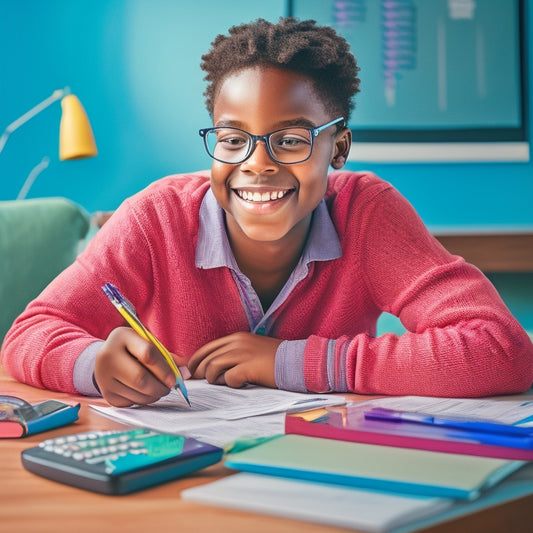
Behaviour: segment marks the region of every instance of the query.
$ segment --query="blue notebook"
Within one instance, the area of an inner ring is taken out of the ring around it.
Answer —
[[[493,486],[527,462],[410,449],[357,443],[296,435],[284,435],[265,443],[238,453],[228,455],[226,466],[238,470],[271,475],[410,494],[472,500],[480,496],[483,491]]]

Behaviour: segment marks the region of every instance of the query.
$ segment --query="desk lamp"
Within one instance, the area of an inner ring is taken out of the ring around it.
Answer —
[[[14,131],[55,102],[61,99],[62,115],[60,123],[59,156],[60,160],[72,160],[93,157],[97,155],[97,149],[92,130],[86,113],[79,99],[71,93],[69,87],[56,90],[47,98],[28,111],[8,126],[0,137],[0,153],[1,153],[9,137]],[[32,169],[18,195],[16,199],[24,199],[31,186],[37,177],[49,164],[49,158],[45,157],[37,166]]]

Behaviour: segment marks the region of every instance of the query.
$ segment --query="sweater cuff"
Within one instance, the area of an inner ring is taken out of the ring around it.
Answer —
[[[276,353],[275,362],[275,379],[277,388],[279,389],[300,392],[308,392],[305,386],[304,373],[304,356],[306,340],[297,340],[293,341],[283,341],[279,346]]]
[[[346,374],[346,363],[348,344],[347,339],[338,339],[338,340],[322,338],[317,336],[312,336],[307,340],[304,362],[304,374],[305,386],[307,390],[315,393],[334,392],[348,392]]]
[[[82,352],[77,359],[74,366],[73,377],[74,386],[80,394],[88,396],[102,396],[96,387],[93,380],[96,356],[98,351],[104,342],[102,341],[98,341],[91,344],[86,348]]]

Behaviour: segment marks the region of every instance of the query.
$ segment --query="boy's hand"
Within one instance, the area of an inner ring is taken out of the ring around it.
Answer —
[[[168,394],[170,389],[174,387],[176,379],[171,369],[161,353],[152,343],[142,338],[129,327],[119,327],[112,331],[103,345],[97,353],[95,364],[94,377],[102,395],[112,406],[125,407],[135,404],[149,404]],[[186,365],[186,360],[176,359],[178,365]]]
[[[187,364],[193,378],[205,378],[209,383],[218,384],[225,384],[231,387],[238,388],[250,383],[275,388],[275,357],[277,349],[282,340],[254,334],[247,332],[238,332],[207,343],[194,353]]]

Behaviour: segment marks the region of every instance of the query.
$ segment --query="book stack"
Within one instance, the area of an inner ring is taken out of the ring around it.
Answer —
[[[377,400],[286,415],[285,434],[243,451],[227,455],[226,466],[240,472],[216,482],[184,491],[181,496],[198,502],[259,512],[363,531],[405,533],[472,511],[533,492],[533,427],[516,425],[533,414],[533,403],[499,402],[495,400],[456,400],[412,398],[407,397],[395,400],[401,404],[389,405],[391,399]],[[475,418],[463,416],[465,412],[476,413]]]

